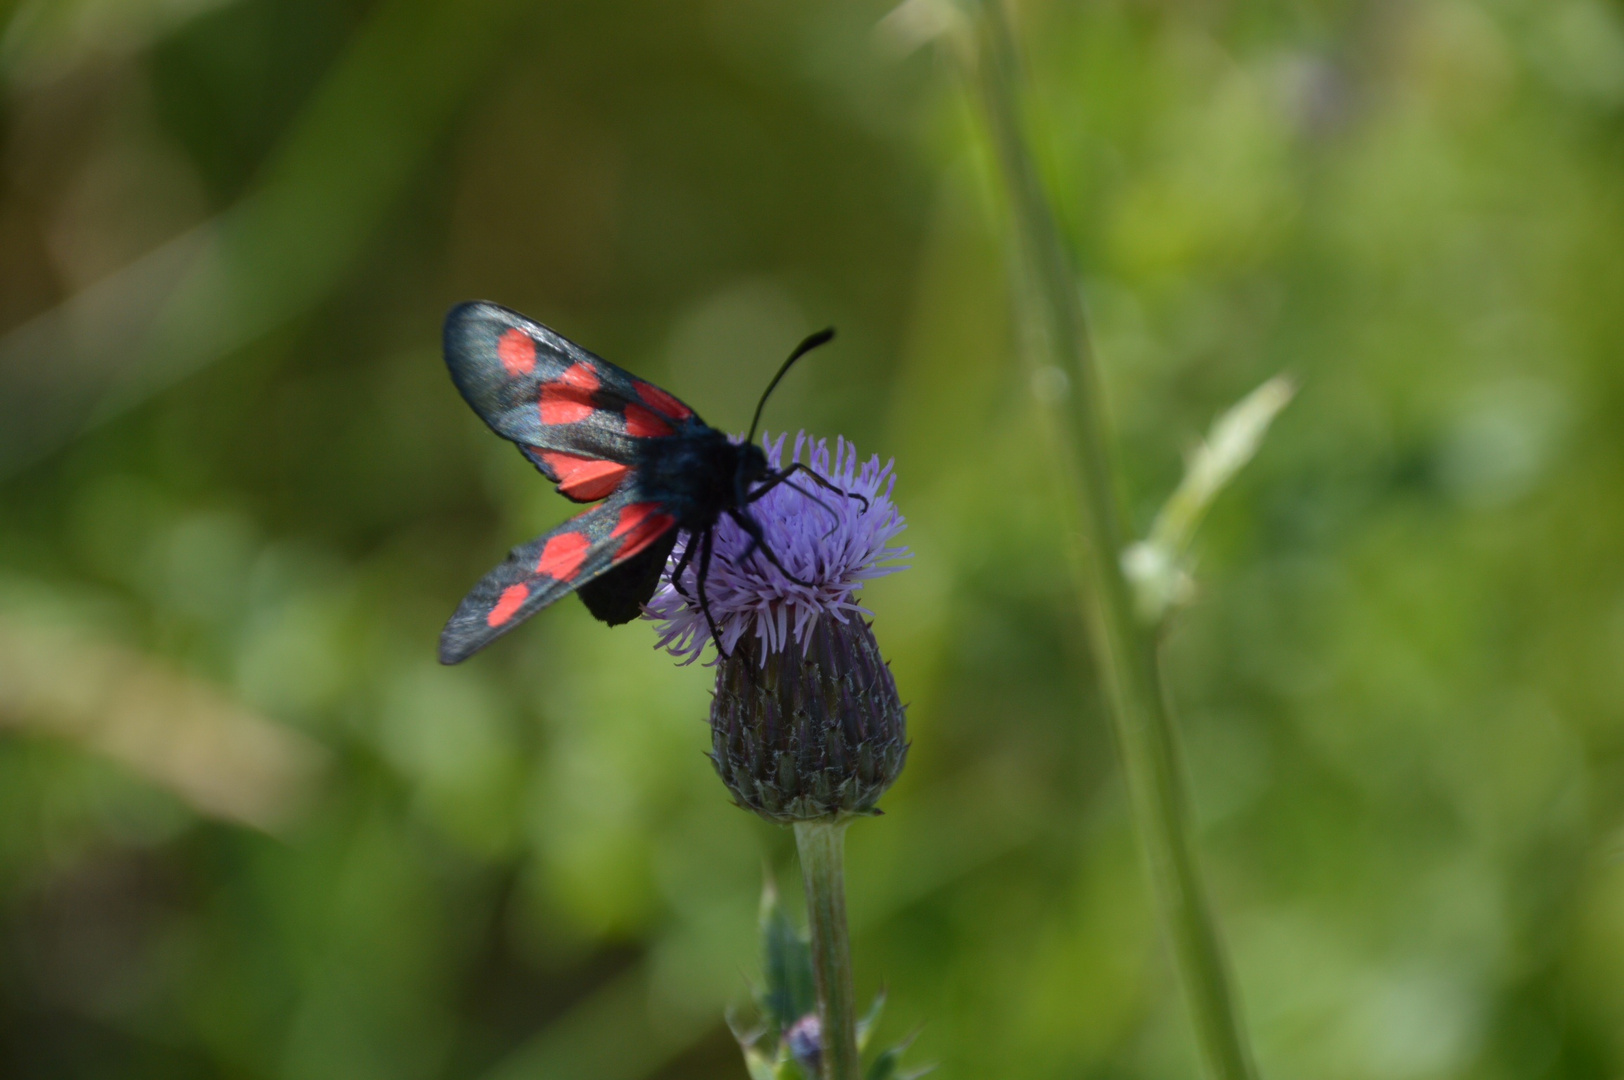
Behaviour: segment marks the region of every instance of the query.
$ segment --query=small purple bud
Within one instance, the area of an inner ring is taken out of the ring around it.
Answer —
[[[785,1034],[784,1039],[792,1056],[810,1076],[816,1076],[820,1074],[822,1046],[821,1023],[818,1014],[814,1012],[803,1016],[793,1024]]]

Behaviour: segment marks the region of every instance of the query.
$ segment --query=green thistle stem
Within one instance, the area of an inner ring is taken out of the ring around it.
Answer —
[[[1189,813],[1181,755],[1160,672],[1156,629],[1139,621],[1119,560],[1123,537],[1098,379],[1076,277],[1028,145],[1020,113],[1018,55],[1003,0],[984,0],[973,62],[994,148],[1007,189],[1020,268],[1025,325],[1034,360],[1064,372],[1070,393],[1056,396],[1051,412],[1082,541],[1073,557],[1084,591],[1092,647],[1107,690],[1138,830],[1207,1073],[1216,1080],[1247,1080],[1255,1075],[1215,921],[1209,907],[1190,836]]]
[[[830,819],[796,821],[794,828],[806,892],[808,923],[822,1035],[823,1080],[860,1080],[861,1069],[856,1037],[856,1008],[844,890],[843,841],[848,822]]]

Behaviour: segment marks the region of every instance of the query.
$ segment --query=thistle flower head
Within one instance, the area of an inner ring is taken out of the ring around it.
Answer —
[[[857,451],[842,439],[831,453],[825,441],[811,442],[802,434],[796,440],[792,462],[804,462],[835,491],[799,475],[771,489],[748,508],[782,569],[752,545],[750,536],[730,518],[718,522],[705,593],[721,639],[711,713],[713,764],[738,804],[778,823],[868,814],[901,771],[907,752],[904,706],[855,592],[869,579],[893,572],[906,550],[890,543],[905,525],[891,502],[893,473],[875,457],[859,467]],[[661,623],[661,644],[691,663],[712,635],[699,599],[697,560],[689,560],[678,592],[668,581],[647,608]],[[765,443],[770,467],[782,468],[784,437]]]
[[[804,462],[844,495],[815,484],[802,476],[778,485],[747,509],[761,526],[766,543],[789,576],[758,550],[745,559],[752,538],[727,516],[716,524],[705,594],[722,639],[722,652],[732,654],[748,633],[763,647],[756,651],[761,663],[793,642],[805,650],[813,623],[824,616],[842,622],[869,614],[853,597],[866,581],[903,569],[895,561],[908,557],[908,549],[890,544],[906,525],[890,499],[895,477],[890,462],[882,466],[876,455],[860,465],[856,448],[839,438],[832,453],[826,440],[811,441],[802,431],[795,442],[790,463]],[[659,622],[659,644],[690,664],[699,657],[712,634],[698,603],[698,557],[684,569],[681,593],[667,580],[647,606],[648,614]],[[784,434],[776,440],[763,439],[770,468],[783,467]],[[673,568],[681,559],[686,536],[671,558]]]

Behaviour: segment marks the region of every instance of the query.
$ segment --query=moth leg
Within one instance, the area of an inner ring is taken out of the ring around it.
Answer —
[[[865,514],[870,508],[870,501],[860,493],[846,491],[822,476],[802,462],[795,462],[789,468],[789,472],[803,472],[815,483],[826,490],[843,496],[849,499],[855,499],[861,502]]]
[[[713,551],[713,539],[714,527],[707,529],[701,534],[699,564],[697,576],[697,590],[699,605],[704,615],[714,643],[720,656],[725,659],[730,658],[722,641],[721,634],[710,609],[706,588]]]
[[[761,486],[736,501],[740,505],[746,505],[762,498],[774,488],[787,480],[792,473],[793,469],[785,469],[780,471],[769,474],[769,478],[763,482]]]
[[[794,583],[807,588],[814,588],[813,584],[800,578],[788,571],[766,542],[760,525],[746,510],[735,509],[728,511],[730,516],[751,538],[739,561],[744,562],[758,550],[766,556],[767,560],[787,578]]]
[[[758,524],[743,510],[736,508],[728,510],[729,515],[751,538],[749,543],[736,561],[741,564],[748,561],[758,548],[766,548],[764,535]]]
[[[859,493],[846,491],[833,483],[802,462],[796,462],[773,475],[763,486],[752,492],[746,502],[754,502],[777,484],[787,481],[790,476],[797,472],[804,473],[815,483],[826,490],[863,503],[863,512],[870,510],[870,501]]]
[[[826,539],[838,528],[840,521],[839,516],[826,504],[816,496],[792,481],[786,481],[786,486],[794,490],[824,510],[832,518],[832,523],[829,529],[823,534]]]
[[[737,501],[737,506],[745,506],[758,500],[780,484],[785,484],[798,492],[824,510],[834,522],[831,531],[839,525],[839,517],[826,503],[807,490],[787,479],[795,470],[787,469],[780,472],[771,474],[769,479],[760,488]]]
[[[683,600],[691,603],[693,598],[688,595],[681,583],[681,576],[687,570],[695,554],[697,537],[694,533],[690,532],[687,541],[684,546],[684,551],[670,577],[670,581],[674,589]]]

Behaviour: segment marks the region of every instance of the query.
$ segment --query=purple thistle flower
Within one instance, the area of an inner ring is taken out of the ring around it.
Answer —
[[[759,552],[744,560],[751,539],[735,522],[725,517],[715,526],[713,558],[705,591],[726,652],[733,653],[747,632],[756,635],[762,664],[769,654],[784,651],[792,640],[805,650],[812,637],[806,631],[824,615],[844,624],[851,617],[871,614],[852,598],[866,581],[904,569],[895,561],[909,557],[907,548],[890,544],[906,525],[890,499],[895,479],[890,461],[882,466],[876,455],[859,467],[856,449],[841,437],[831,455],[826,439],[812,442],[803,431],[797,435],[791,462],[803,461],[838,489],[867,500],[843,496],[801,480],[799,484],[816,499],[785,484],[778,485],[748,509],[763,529],[767,544],[787,569],[811,587],[795,583]],[[697,601],[697,567],[695,559],[684,572],[683,587],[691,603],[666,580],[647,606],[646,614],[660,623],[658,644],[690,664],[699,657],[712,635]],[[776,440],[762,439],[771,469],[780,469],[785,435]],[[682,557],[684,540],[672,554],[670,568]]]
[[[897,571],[908,549],[891,544],[905,523],[891,501],[893,467],[874,457],[860,465],[857,450],[840,438],[831,454],[827,441],[810,441],[803,431],[796,439],[791,462],[803,462],[838,491],[831,491],[803,477],[777,486],[748,507],[783,571],[758,551],[745,558],[751,538],[728,517],[717,523],[706,593],[721,638],[711,710],[712,762],[737,804],[773,822],[836,820],[875,813],[875,804],[899,775],[907,755],[905,708],[855,592],[867,581]],[[680,594],[667,579],[645,610],[660,625],[660,645],[690,663],[699,657],[712,632],[698,601],[697,566],[685,570]],[[782,467],[785,436],[763,442],[770,467]]]

